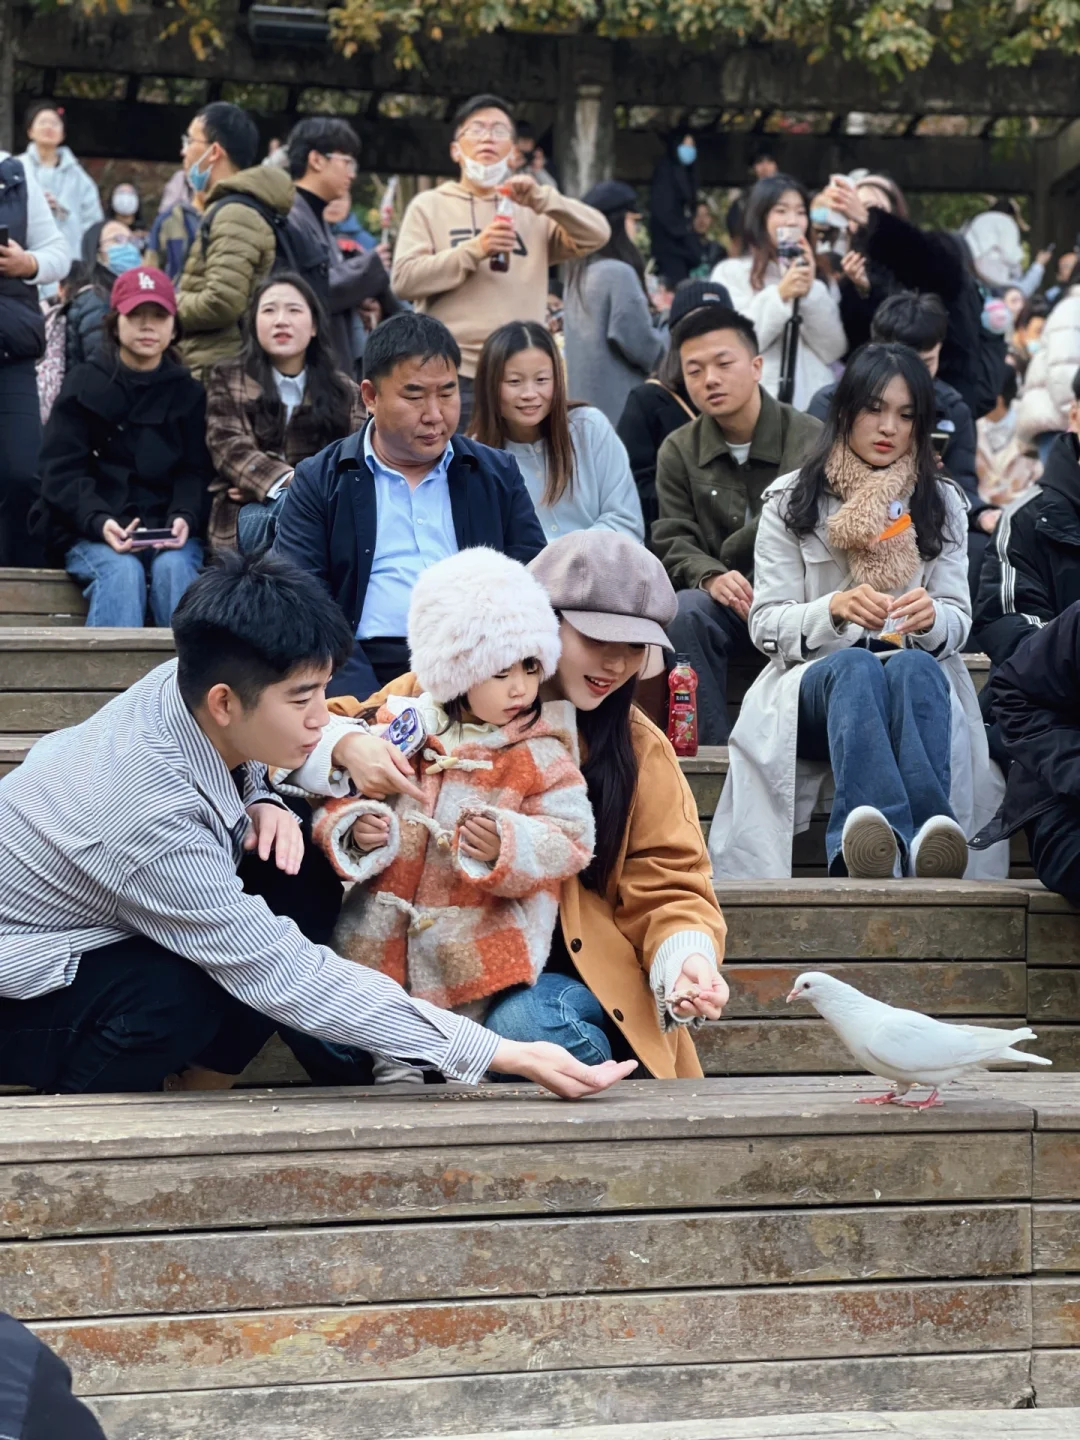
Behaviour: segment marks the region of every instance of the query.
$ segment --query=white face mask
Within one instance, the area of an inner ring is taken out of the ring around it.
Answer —
[[[130,216],[135,215],[139,208],[139,200],[137,194],[124,190],[114,192],[112,199],[112,208],[115,214]]]
[[[505,159],[486,165],[463,155],[461,163],[463,171],[467,178],[477,185],[484,188],[492,188],[502,183],[510,173],[509,162]]]

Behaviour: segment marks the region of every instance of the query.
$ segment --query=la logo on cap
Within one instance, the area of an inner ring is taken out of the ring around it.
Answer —
[[[139,286],[141,290],[156,291],[156,283],[153,275],[145,272],[140,272],[139,277]]]

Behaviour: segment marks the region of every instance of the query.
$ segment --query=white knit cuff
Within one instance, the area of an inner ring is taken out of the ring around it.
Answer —
[[[675,987],[685,961],[690,955],[703,954],[718,970],[715,946],[712,938],[707,932],[686,930],[670,935],[656,951],[650,969],[650,984],[656,1003],[660,1027],[665,1031],[677,1025],[700,1023],[700,1017],[678,1017],[669,1008],[669,999]]]
[[[330,825],[324,826],[317,823],[316,828],[338,874],[351,881],[362,884],[387,869],[399,856],[401,845],[400,819],[391,806],[381,802],[358,797],[356,801],[339,811]],[[352,827],[357,820],[366,814],[386,818],[389,823],[387,843],[372,850],[362,850],[352,842]]]
[[[347,770],[334,768],[333,752],[338,742],[352,732],[366,733],[371,728],[363,721],[342,716],[331,716],[315,749],[301,767],[286,777],[280,777],[280,772],[274,774],[274,783],[283,789],[292,787],[314,796],[340,798],[351,793],[351,781]],[[283,778],[287,784],[280,784]]]

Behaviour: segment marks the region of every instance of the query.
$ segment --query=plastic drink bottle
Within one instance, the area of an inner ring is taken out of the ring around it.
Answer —
[[[506,273],[510,267],[510,252],[495,252],[490,259],[490,269],[498,273]],[[495,216],[500,217],[511,217],[513,212],[512,202],[508,197],[500,192],[495,208]]]
[[[669,694],[669,716],[667,734],[677,756],[692,757],[698,753],[698,734],[696,696],[698,677],[686,654],[679,654],[676,658],[676,664],[668,676]]]

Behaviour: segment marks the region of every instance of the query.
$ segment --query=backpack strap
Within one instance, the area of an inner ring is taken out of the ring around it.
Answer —
[[[210,232],[214,219],[223,208],[230,205],[242,205],[257,212],[270,227],[276,239],[283,217],[253,196],[244,194],[230,194],[215,203],[206,213],[199,226],[199,237],[204,259],[209,242]]]

